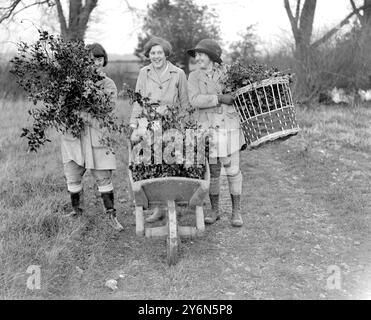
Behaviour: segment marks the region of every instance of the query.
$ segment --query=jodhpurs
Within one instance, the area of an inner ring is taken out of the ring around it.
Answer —
[[[75,161],[71,161],[64,164],[64,171],[67,182],[68,191],[72,193],[78,193],[83,190],[82,183],[82,179],[87,169],[79,165]],[[108,193],[113,191],[112,176],[112,170],[98,170],[92,169],[90,170],[98,185],[98,189],[100,193]]]
[[[240,155],[238,151],[227,157],[223,157],[217,158],[216,164],[210,164],[210,194],[215,195],[219,194],[220,190],[220,181],[221,165],[223,165],[227,175],[229,190],[232,195],[241,195],[242,191],[242,175],[240,170],[239,161],[239,157]]]

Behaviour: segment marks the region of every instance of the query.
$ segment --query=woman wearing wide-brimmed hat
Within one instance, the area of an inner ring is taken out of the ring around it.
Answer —
[[[151,63],[140,70],[136,85],[136,92],[140,92],[143,97],[148,97],[151,102],[160,104],[156,111],[160,113],[166,113],[167,107],[176,106],[180,106],[183,110],[189,107],[187,84],[187,79],[183,70],[173,65],[168,59],[172,52],[172,46],[168,41],[159,37],[154,37],[146,43],[144,50],[144,55],[150,59]],[[139,118],[143,108],[137,103],[135,103],[131,114],[130,125],[133,130],[131,138],[132,141],[138,140],[141,132],[138,127],[139,123]],[[163,217],[164,212],[155,207],[153,214],[145,220],[148,222],[153,222]]]
[[[199,42],[195,48],[188,50],[188,54],[196,59],[199,69],[190,73],[188,80],[188,92],[191,105],[196,109],[195,116],[198,121],[204,130],[209,130],[213,128],[215,134],[213,139],[214,143],[211,148],[210,169],[211,178],[209,195],[212,209],[205,217],[206,224],[212,224],[220,219],[219,206],[219,195],[220,187],[219,183],[221,170],[221,165],[223,165],[227,175],[232,204],[232,213],[231,224],[235,227],[239,227],[243,225],[243,221],[240,210],[240,199],[242,191],[242,176],[239,164],[239,154],[241,149],[245,144],[245,140],[239,122],[239,117],[233,106],[233,96],[222,93],[223,87],[222,81],[225,76],[225,68],[222,63],[221,55],[222,51],[217,42],[211,39],[204,39]]]

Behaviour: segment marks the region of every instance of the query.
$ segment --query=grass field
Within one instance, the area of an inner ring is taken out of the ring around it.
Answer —
[[[298,118],[302,128],[300,135],[281,143],[242,153],[244,228],[234,229],[229,225],[230,205],[226,189],[223,183],[223,218],[215,225],[208,227],[203,238],[182,241],[179,263],[173,267],[167,267],[165,241],[138,238],[135,234],[135,221],[126,172],[127,156],[125,141],[117,154],[118,166],[114,179],[118,217],[126,229],[118,234],[111,231],[102,212],[102,206],[92,177],[87,173],[84,184],[86,214],[78,220],[67,220],[61,216],[63,212],[71,208],[63,174],[58,136],[52,133],[53,141],[37,154],[26,154],[26,142],[19,138],[22,127],[27,124],[27,102],[0,101],[0,289],[0,299],[253,299],[371,299],[371,236],[370,232],[371,192],[369,180],[371,173],[371,106],[340,107],[336,106],[298,107]],[[29,290],[26,285],[29,275],[26,271],[31,264],[41,267],[41,290]],[[328,284],[332,265],[340,271],[341,286],[331,290]],[[118,279],[118,290],[112,291],[104,285],[107,279]],[[121,116],[128,116],[130,111],[123,101],[119,106]]]

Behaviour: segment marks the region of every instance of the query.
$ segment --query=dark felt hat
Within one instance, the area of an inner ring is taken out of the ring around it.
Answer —
[[[103,66],[105,67],[107,65],[108,61],[108,57],[106,52],[102,45],[101,45],[98,43],[94,43],[86,46],[87,49],[92,53],[94,57],[98,58],[102,57],[104,58],[104,62]]]
[[[198,43],[194,49],[191,49],[186,52],[190,55],[190,56],[195,57],[196,52],[200,52],[204,53],[208,55],[212,61],[219,63],[219,64],[222,63],[221,54],[222,54],[222,50],[221,48],[215,40],[209,39],[203,39]]]
[[[147,58],[149,57],[149,53],[152,47],[156,45],[160,45],[163,49],[165,54],[167,57],[171,55],[172,51],[172,47],[170,43],[166,40],[159,37],[153,37],[145,44],[144,49],[144,54]]]

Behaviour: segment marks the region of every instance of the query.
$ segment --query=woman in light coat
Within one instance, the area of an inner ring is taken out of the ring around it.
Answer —
[[[220,219],[219,208],[219,192],[220,188],[219,184],[221,169],[221,165],[223,165],[227,175],[232,204],[232,214],[231,223],[235,228],[244,225],[240,211],[240,199],[242,191],[242,175],[240,170],[239,161],[240,150],[246,145],[242,129],[240,128],[239,117],[233,106],[233,100],[231,95],[222,94],[223,87],[222,83],[225,76],[225,69],[222,64],[221,55],[222,51],[220,47],[214,40],[208,39],[204,39],[198,43],[196,47],[187,51],[191,56],[196,58],[199,69],[190,73],[188,81],[188,92],[191,105],[196,109],[195,116],[199,123],[204,130],[211,130],[214,143],[211,146],[210,171],[211,177],[209,194],[212,209],[205,218],[206,224],[212,224]]]
[[[157,112],[164,114],[168,106],[179,106],[184,110],[189,107],[188,93],[186,76],[183,70],[175,66],[166,59],[171,55],[172,49],[171,44],[167,41],[158,37],[154,37],[147,42],[144,48],[144,53],[146,57],[150,59],[151,63],[140,70],[136,85],[136,92],[138,92],[144,97],[148,97],[152,103],[159,103],[159,107],[157,107]],[[134,103],[130,121],[130,125],[133,131],[130,139],[134,141],[138,139],[140,134],[139,119],[142,109],[138,103]],[[146,219],[147,222],[153,222],[159,220],[164,216],[164,212],[157,207],[151,216]]]
[[[69,134],[63,134],[61,138],[61,143],[62,159],[64,167],[64,171],[67,182],[67,187],[70,194],[73,211],[67,216],[76,216],[82,214],[82,208],[81,204],[83,187],[82,180],[86,170],[90,170],[95,179],[111,224],[118,232],[124,228],[118,221],[116,217],[116,211],[114,207],[114,199],[112,179],[112,174],[116,167],[116,161],[115,156],[112,152],[108,153],[108,148],[100,143],[104,132],[100,129],[98,121],[87,114],[81,115],[89,120],[90,125],[86,125],[80,138],[76,138]],[[95,43],[87,46],[94,58],[96,66],[100,69],[107,64],[108,60],[106,52],[100,44]],[[113,108],[117,98],[117,89],[114,81],[106,76],[99,84],[103,89],[111,98],[111,104]]]

